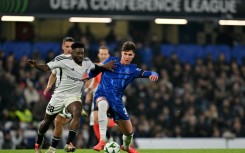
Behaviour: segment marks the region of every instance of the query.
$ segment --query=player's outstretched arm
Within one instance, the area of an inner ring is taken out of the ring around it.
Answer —
[[[95,68],[91,70],[90,71],[89,73],[85,73],[82,77],[82,81],[83,79],[84,81],[92,78],[95,77],[100,73],[104,71],[115,71],[112,69],[116,67],[115,66],[116,61],[111,61],[103,65],[99,65],[95,64]]]
[[[37,64],[35,60],[33,60],[29,59],[27,62],[29,65],[30,66],[39,70],[44,71],[45,71],[45,72],[50,70],[49,66],[46,64]]]
[[[158,73],[157,73],[153,71],[143,71],[142,76],[144,78],[148,78],[152,81],[157,81],[159,77]]]
[[[152,75],[149,76],[149,79],[152,81],[157,81],[159,76],[158,75],[156,72],[152,72]]]
[[[52,73],[51,73],[49,78],[48,83],[43,93],[45,96],[47,93],[52,87],[56,80],[56,74]]]
[[[113,68],[115,68],[115,65],[116,61],[111,61],[101,66],[102,67],[102,71],[107,71],[105,70],[114,71]]]

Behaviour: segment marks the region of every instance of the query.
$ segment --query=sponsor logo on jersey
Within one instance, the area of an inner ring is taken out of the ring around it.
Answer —
[[[76,78],[69,76],[67,76],[67,78],[72,80],[75,81],[84,81],[82,79]]]

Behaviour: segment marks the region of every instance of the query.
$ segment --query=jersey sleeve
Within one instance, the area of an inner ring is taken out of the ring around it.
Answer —
[[[66,57],[58,56],[56,58],[48,63],[47,64],[52,71],[52,73],[54,69],[59,68],[64,68],[64,64],[66,61],[64,60],[68,60],[64,58]]]
[[[109,57],[103,61],[102,64],[105,64],[111,61],[113,57]]]
[[[90,61],[89,66],[89,70],[94,69],[95,68],[95,64]]]
[[[51,72],[54,74],[57,74],[57,69],[53,69]]]
[[[151,76],[152,75],[158,76],[158,73],[153,71],[149,71],[143,70],[139,68],[136,68],[135,75],[136,78],[147,78]]]
[[[95,68],[95,64],[88,58],[86,57],[85,59],[87,63],[87,69],[90,70]]]
[[[141,69],[137,67],[136,66],[134,73],[135,78],[142,78],[143,76],[142,75],[144,71]]]

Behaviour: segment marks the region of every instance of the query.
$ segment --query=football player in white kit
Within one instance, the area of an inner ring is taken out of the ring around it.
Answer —
[[[65,110],[64,108],[63,112],[59,113],[56,117],[54,121],[54,130],[51,142],[51,146],[49,148],[46,152],[47,153],[54,153],[59,142],[61,138],[62,134],[63,126],[69,123],[70,122],[72,117],[70,113],[69,114],[65,114]],[[46,95],[48,91],[52,89],[52,87],[54,84],[55,82],[55,87],[57,87],[59,85],[61,77],[61,73],[60,68],[55,68],[57,69],[53,69],[48,81],[47,86],[43,93],[45,95]],[[62,41],[62,46],[63,54],[60,55],[64,56],[71,56],[72,49],[71,46],[74,42],[74,39],[71,37],[64,37]],[[82,116],[88,116],[87,112],[83,110],[82,111]]]
[[[42,121],[38,130],[38,135],[37,140],[35,145],[36,153],[41,153],[41,146],[44,136],[50,125],[53,121],[59,112],[60,113],[65,107],[68,112],[72,114],[72,119],[69,126],[69,131],[68,138],[67,142],[65,146],[65,151],[70,152],[74,152],[76,148],[74,147],[73,142],[77,131],[80,125],[80,120],[82,107],[81,100],[81,89],[84,85],[84,81],[82,80],[82,76],[88,71],[92,72],[96,75],[103,71],[108,70],[114,71],[112,69],[114,65],[114,61],[107,64],[101,66],[93,64],[90,59],[84,56],[84,46],[81,42],[76,42],[72,44],[72,52],[70,57],[62,55],[58,56],[52,61],[46,64],[37,64],[35,60],[28,60],[28,63],[30,66],[42,71],[47,71],[55,69],[60,68],[61,73],[60,82],[54,92],[50,101],[47,106],[45,115],[43,121]]]

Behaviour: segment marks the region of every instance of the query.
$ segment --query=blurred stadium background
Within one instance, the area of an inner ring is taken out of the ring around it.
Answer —
[[[137,54],[134,60],[140,67],[155,70],[160,74],[160,80],[156,83],[150,82],[146,79],[135,80],[126,90],[126,107],[132,119],[135,129],[136,146],[140,148],[245,148],[245,35],[244,21],[245,23],[245,2],[241,0],[98,0],[44,0],[40,1],[22,0],[0,0],[0,14],[1,18],[0,27],[0,149],[33,148],[38,125],[42,119],[48,102],[51,96],[52,92],[45,96],[41,94],[45,88],[50,73],[44,73],[29,68],[26,64],[28,58],[37,59],[41,62],[48,62],[61,52],[61,42],[63,37],[70,36],[86,44],[86,55],[95,61],[98,47],[102,45],[108,46],[112,55],[119,56],[122,43],[127,40],[133,41],[138,45]],[[76,147],[81,148],[90,148],[96,143],[95,139],[89,140],[89,127],[88,118],[81,118],[81,126],[76,140]],[[111,130],[112,135],[117,142],[121,136],[118,130]],[[27,20],[20,21],[16,18],[9,21],[15,15],[28,16]],[[53,126],[46,135],[47,141],[51,139]],[[58,144],[61,149],[64,145],[63,141]],[[67,129],[63,134],[64,141],[67,134]],[[162,19],[182,19],[178,20],[160,20]],[[89,105],[85,105],[85,109],[89,110]],[[70,17],[87,17],[82,19]]]

